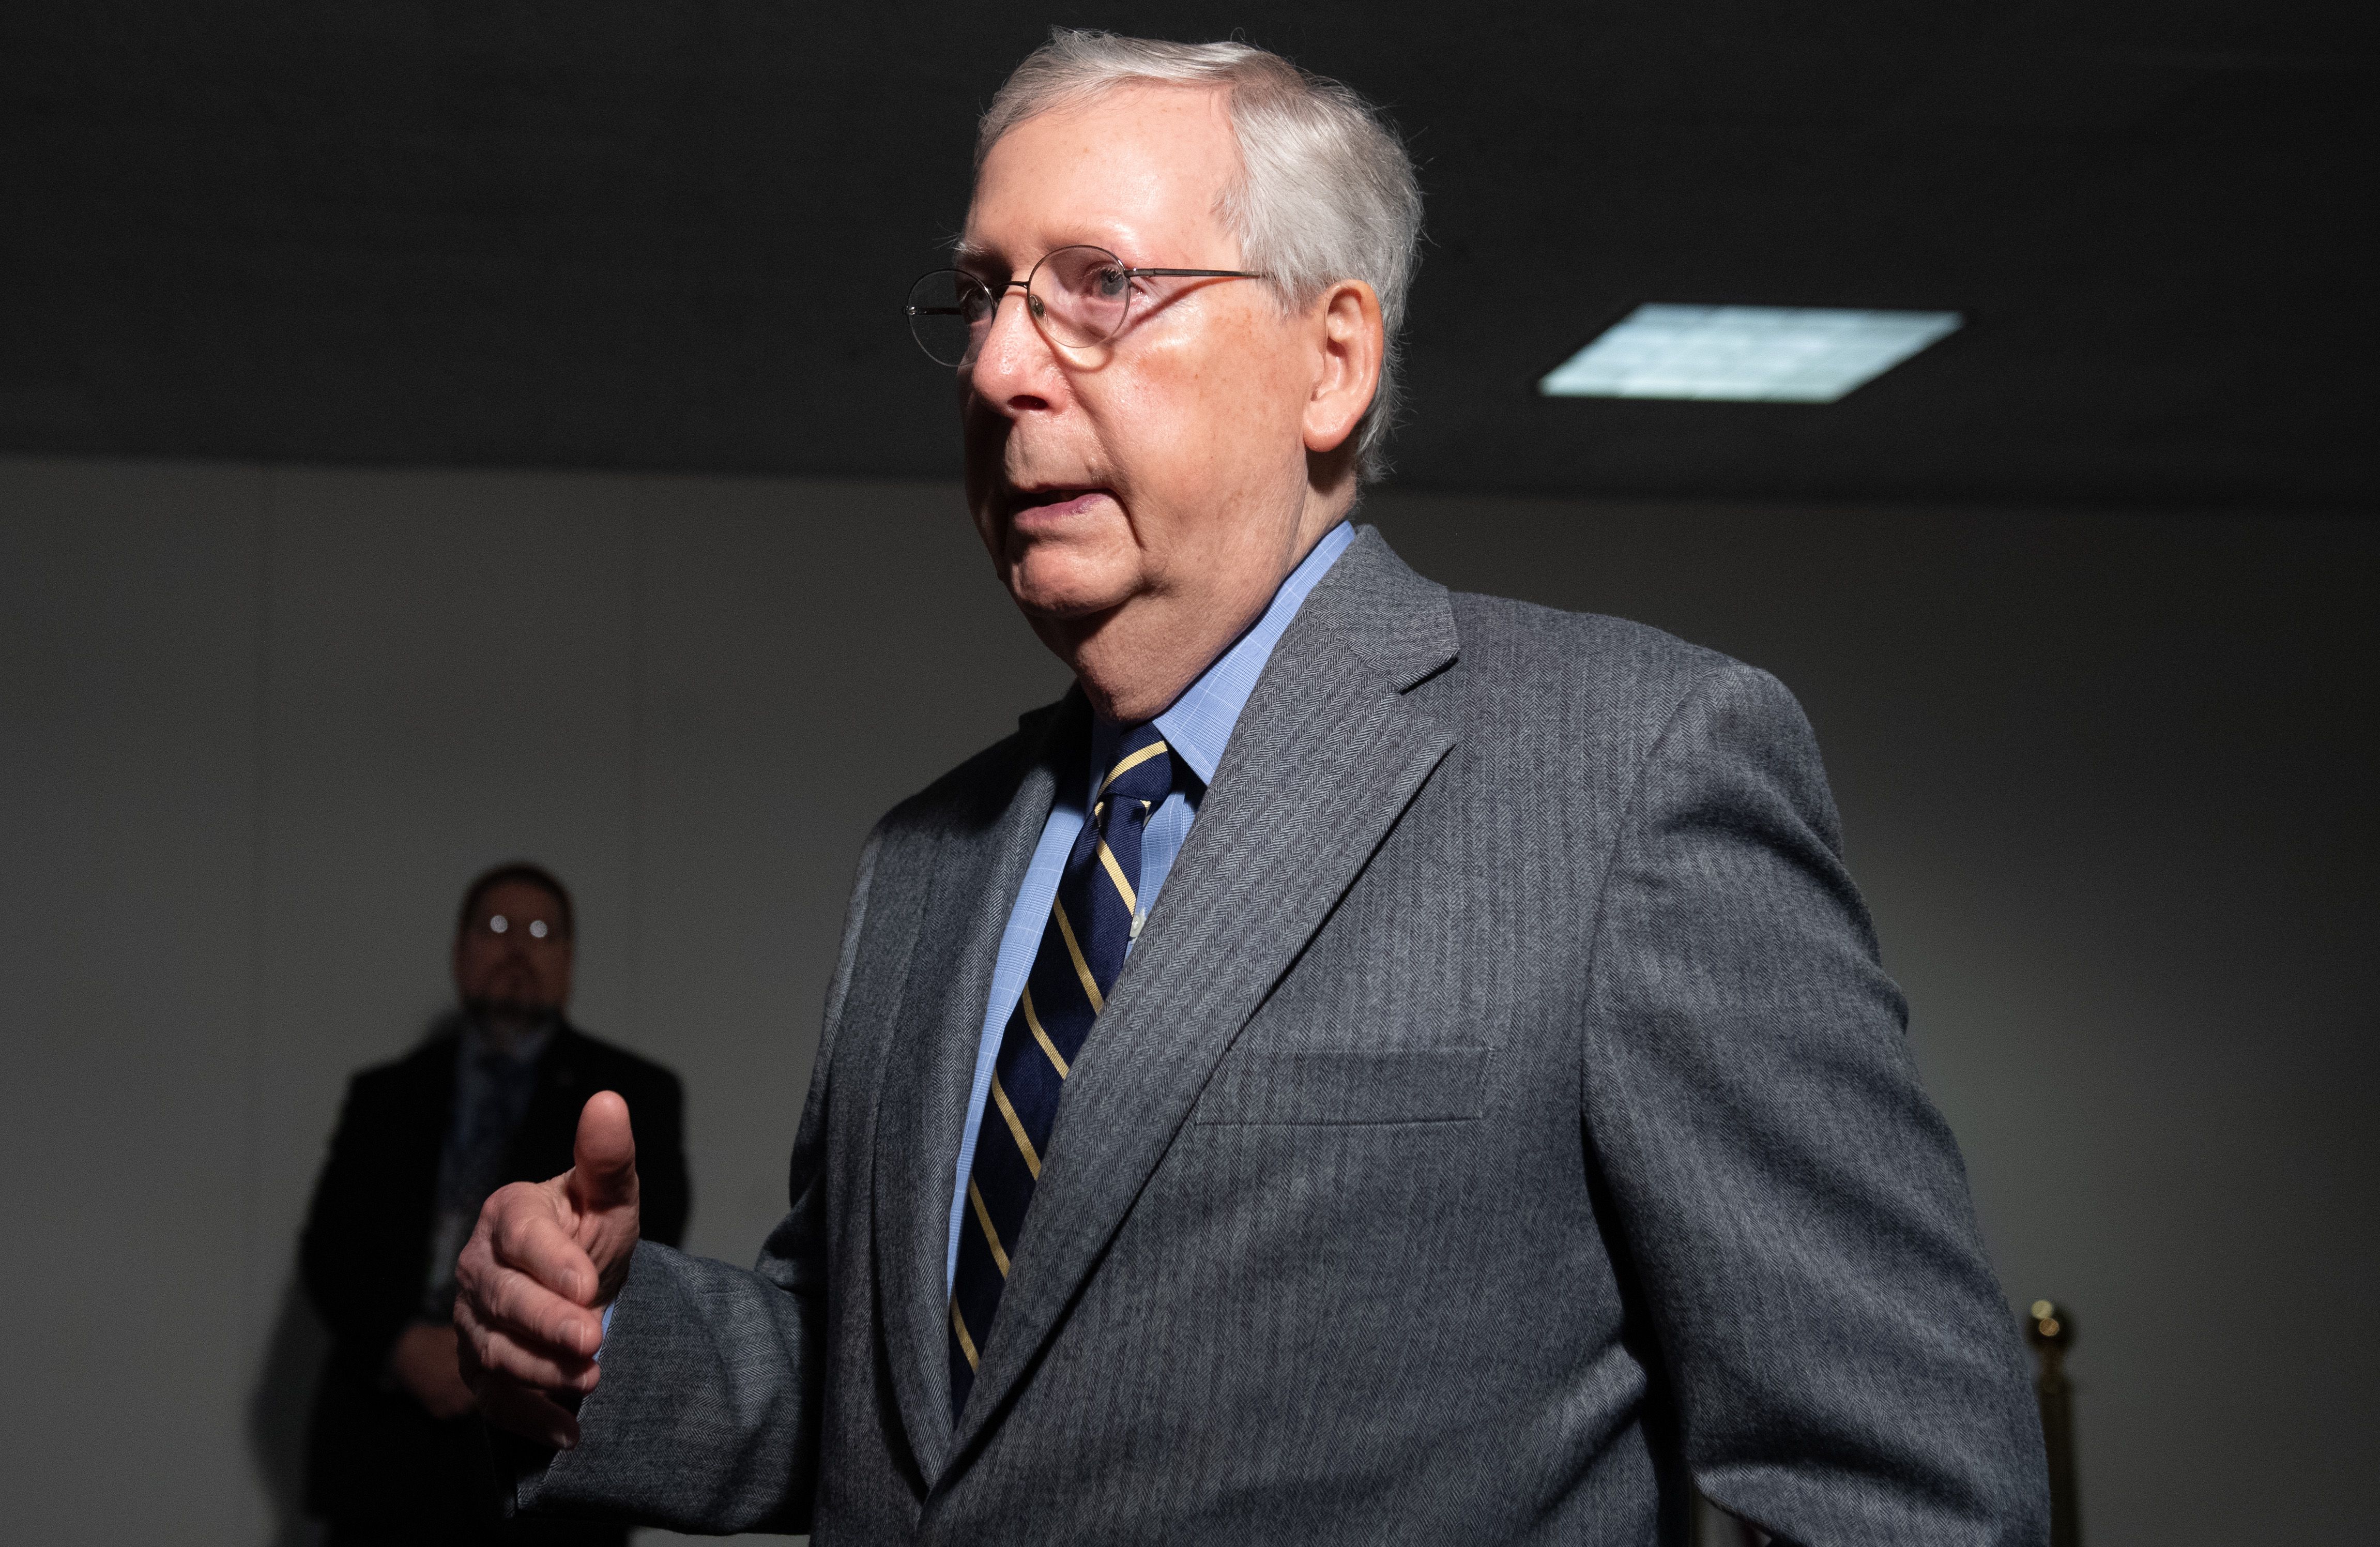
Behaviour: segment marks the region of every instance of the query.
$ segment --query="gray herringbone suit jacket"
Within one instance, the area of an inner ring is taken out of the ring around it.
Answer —
[[[1681,1536],[1688,1474],[1717,1500],[1798,1543],[2032,1543],[2046,1537],[2039,1437],[2008,1310],[1982,1253],[1954,1142],[1918,1085],[1805,720],[1773,678],[1642,627],[1448,591],[1415,576],[1367,529],[1310,596],[1256,688],[1161,897],[1074,1071],[976,1386],[954,1428],[949,1413],[944,1267],[953,1170],[998,939],[1061,776],[1082,756],[1083,700],[1075,694],[886,816],[863,857],[791,1172],[791,1210],[751,1272],[643,1245],[618,1303],[579,1446],[520,1486],[526,1508],[617,1511],[693,1531],[812,1528],[817,1542],[1645,1542]]]

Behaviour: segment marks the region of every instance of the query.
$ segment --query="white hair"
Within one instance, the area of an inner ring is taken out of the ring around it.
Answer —
[[[1412,161],[1381,114],[1343,83],[1303,70],[1283,57],[1242,43],[1184,44],[1061,27],[1012,73],[981,117],[976,157],[978,169],[997,140],[1022,121],[1048,110],[1078,104],[1122,86],[1148,81],[1224,91],[1242,163],[1242,175],[1221,196],[1217,213],[1240,242],[1245,263],[1262,274],[1285,305],[1300,309],[1341,279],[1361,279],[1378,295],[1387,342],[1378,384],[1356,433],[1358,476],[1375,481],[1388,470],[1384,444],[1399,406],[1402,323],[1418,254],[1423,203]]]

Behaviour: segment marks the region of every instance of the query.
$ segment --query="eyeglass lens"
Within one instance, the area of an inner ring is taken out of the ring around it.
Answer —
[[[1073,349],[1095,346],[1113,337],[1124,324],[1132,294],[1130,274],[1117,255],[1094,247],[1077,246],[1055,250],[1041,260],[1030,274],[1026,301],[1033,319],[1054,342]],[[928,274],[912,289],[907,309],[916,340],[929,357],[945,365],[960,367],[971,361],[989,332],[998,304],[994,292],[981,280],[959,271],[948,270]]]

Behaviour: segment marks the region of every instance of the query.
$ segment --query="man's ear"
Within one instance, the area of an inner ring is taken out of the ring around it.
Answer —
[[[1332,285],[1318,298],[1311,314],[1316,326],[1316,370],[1303,423],[1305,448],[1311,454],[1326,454],[1338,448],[1355,430],[1377,392],[1385,354],[1385,334],[1378,296],[1367,283],[1346,278]]]

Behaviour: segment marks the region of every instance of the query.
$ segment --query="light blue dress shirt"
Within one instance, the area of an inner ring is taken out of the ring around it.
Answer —
[[[1234,726],[1275,646],[1312,590],[1354,539],[1353,526],[1343,521],[1325,535],[1282,582],[1262,616],[1201,675],[1155,722],[1174,757],[1197,776],[1196,790],[1176,789],[1149,818],[1142,839],[1135,938],[1189,833],[1203,789],[1211,782]],[[1078,789],[1062,791],[1053,805],[1003,932],[980,1032],[973,1084],[955,1167],[946,1255],[946,1295],[953,1281],[977,1139],[1001,1042],[1037,956],[1067,856],[1086,820],[1082,795],[1096,783],[1121,736],[1121,727],[1095,719],[1087,781]]]

